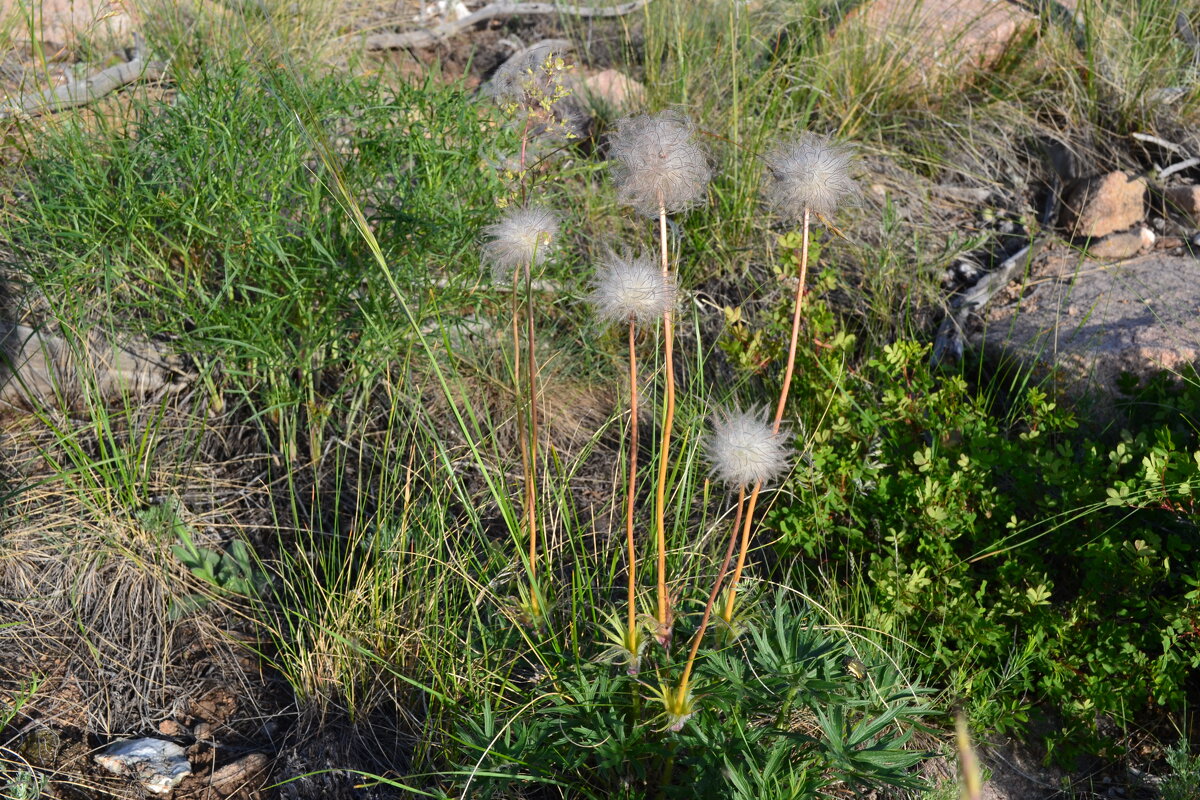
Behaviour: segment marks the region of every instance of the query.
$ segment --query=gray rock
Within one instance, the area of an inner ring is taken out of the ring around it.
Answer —
[[[1200,284],[1200,260],[1155,252],[1114,265],[1103,265],[1075,255],[1052,254],[1048,267],[1027,283],[1017,298],[988,311],[983,329],[972,336],[972,342],[993,357],[1017,360],[1034,371],[1034,378],[1050,378],[1071,396],[1090,394],[1101,400],[1097,410],[1101,415],[1118,393],[1117,381],[1123,371],[1143,377],[1164,369],[1176,370],[1200,357],[1200,297],[1193,288]]]
[[[169,741],[150,738],[140,738],[116,742],[93,757],[100,766],[115,774],[132,776],[149,792],[156,794],[168,794],[193,772],[182,747]]]

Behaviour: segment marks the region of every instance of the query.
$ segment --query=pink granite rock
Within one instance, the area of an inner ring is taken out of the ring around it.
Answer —
[[[964,67],[987,68],[993,64],[1016,34],[1040,22],[1039,17],[1013,3],[990,0],[872,0],[854,9],[839,28],[837,36],[854,26],[861,26],[871,38],[894,45],[919,76],[931,76],[944,71],[961,72]],[[1074,7],[1074,0],[1067,0],[1065,6]]]
[[[1059,222],[1069,235],[1079,237],[1100,237],[1129,228],[1144,218],[1145,197],[1147,185],[1144,178],[1131,176],[1125,172],[1117,171],[1104,175],[1079,180],[1069,187],[1064,198],[1064,205]]]
[[[1200,186],[1174,186],[1164,189],[1163,194],[1167,212],[1173,216],[1181,217],[1189,224],[1195,227],[1200,227]]]

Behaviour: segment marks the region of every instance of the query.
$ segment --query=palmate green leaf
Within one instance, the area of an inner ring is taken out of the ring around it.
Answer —
[[[873,739],[905,713],[907,709],[900,707],[894,707],[876,718],[859,722],[853,728],[847,738],[848,745],[854,747]]]

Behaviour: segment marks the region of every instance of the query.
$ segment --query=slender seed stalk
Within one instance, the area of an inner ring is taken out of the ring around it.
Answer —
[[[672,616],[667,593],[666,572],[665,498],[670,445],[675,407],[675,382],[673,364],[673,326],[672,313],[669,309],[663,314],[665,387],[665,405],[659,454],[657,483],[655,501],[655,518],[657,545],[657,576],[658,624],[657,639],[664,646],[671,640]],[[667,231],[666,207],[660,203],[659,220],[662,273],[665,280],[670,277]]]
[[[629,453],[626,522],[628,558],[628,640],[631,645],[636,641],[636,549],[634,531],[634,513],[638,444],[638,413],[636,351],[635,342],[635,325],[632,318],[629,323],[628,341],[629,349],[630,379],[630,446]],[[635,653],[630,656],[637,658]]]
[[[528,382],[527,413],[529,425],[528,446],[528,467],[525,477],[525,494],[529,535],[531,596],[532,609],[535,615],[540,611],[536,582],[537,572],[538,535],[537,522],[537,452],[538,428],[537,401],[537,366],[535,356],[535,322],[532,310],[532,281],[530,268],[528,264],[524,268],[526,300],[527,346],[528,350],[526,370]]]
[[[773,432],[778,433],[785,408],[793,376],[806,282],[808,255],[809,232],[811,212],[809,207],[805,205],[803,213],[801,250],[799,278],[797,286],[787,364],[780,395],[774,419]]]
[[[772,430],[775,435],[779,432],[793,376],[806,281],[808,261],[808,243],[811,214],[810,208],[806,205],[803,210],[800,272],[797,286],[787,364],[779,398],[773,421]],[[738,583],[740,579],[748,549],[754,514],[762,483],[758,481],[753,488],[750,498],[738,559],[724,611],[723,616],[727,623],[732,621],[735,604]]]
[[[511,299],[513,354],[513,380],[517,395],[516,411],[519,447],[524,485],[526,529],[529,535],[529,571],[531,612],[536,617],[540,612],[540,604],[536,587],[537,557],[536,529],[532,526],[535,519],[532,507],[534,471],[530,449],[529,435],[530,429],[526,421],[526,407],[522,396],[520,327],[519,304],[521,269],[513,270],[513,288]]]
[[[636,671],[640,648],[637,624],[636,591],[637,565],[634,526],[634,505],[636,501],[638,440],[638,388],[636,344],[636,325],[656,324],[675,302],[676,290],[673,280],[663,275],[653,259],[645,257],[620,256],[610,251],[602,261],[594,282],[590,299],[600,319],[610,323],[622,323],[628,326],[630,401],[630,445],[626,516],[626,528],[629,570],[628,579],[628,633],[626,641],[631,659],[631,673]]]
[[[711,613],[729,567],[737,540],[745,503],[745,486],[739,488],[739,492],[735,519],[732,526],[728,545],[723,561],[707,601],[699,628],[694,636],[678,690],[681,695],[686,696],[694,663],[701,643],[711,617]]]
[[[730,584],[730,590],[722,616],[727,623],[732,623],[738,584],[742,574],[750,540],[753,518],[762,483],[758,481],[753,488],[748,502],[743,526],[739,553],[734,572]]]

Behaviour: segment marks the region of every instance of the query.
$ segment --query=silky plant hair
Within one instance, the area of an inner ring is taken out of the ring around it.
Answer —
[[[706,454],[714,477],[735,488],[743,488],[772,482],[781,476],[789,467],[790,456],[786,433],[777,432],[761,410],[743,410],[735,408],[717,412],[712,419],[712,430],[705,442]]]
[[[619,199],[648,217],[657,217],[662,210],[669,214],[681,212],[703,201],[712,172],[707,154],[695,141],[695,127],[685,116],[667,110],[658,114],[627,117],[618,121],[616,130],[610,138],[610,151],[614,166]]]
[[[556,213],[537,205],[525,207],[513,207],[506,210],[499,221],[485,227],[484,232],[487,238],[482,247],[484,259],[491,265],[492,279],[498,283],[510,283],[516,271],[528,267],[531,271],[544,263],[553,252],[559,228],[559,219]]]
[[[786,220],[801,221],[806,209],[826,217],[831,216],[841,204],[858,199],[860,188],[850,173],[853,151],[847,146],[836,143],[827,137],[811,133],[805,133],[795,139],[782,143],[766,155],[767,178],[763,191],[764,197],[771,210]]]
[[[645,255],[633,256],[627,253],[620,256],[610,249],[602,259],[589,298],[599,318],[608,323],[634,323],[642,326],[655,322],[675,306],[677,290],[674,276],[663,274],[653,259]]]

